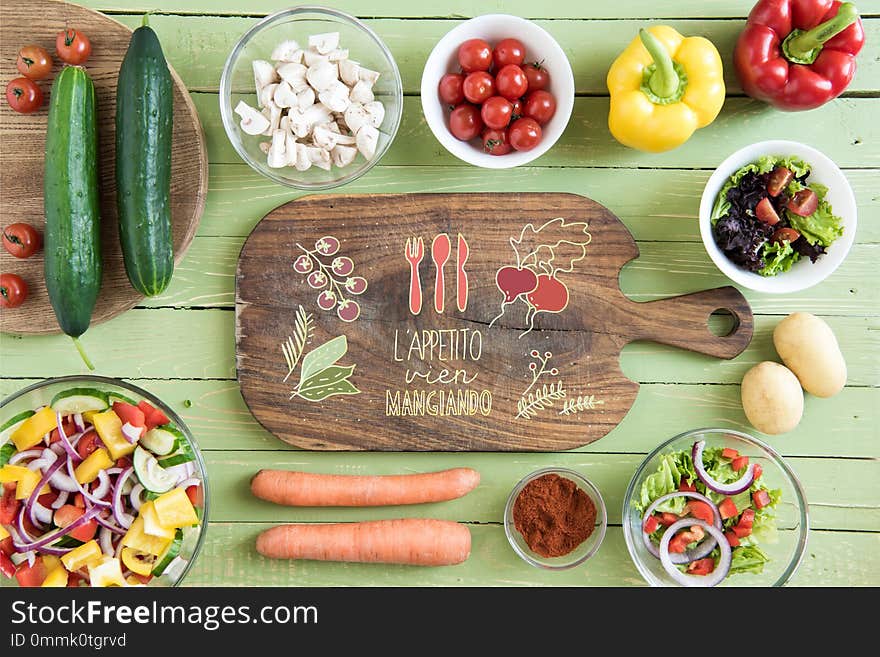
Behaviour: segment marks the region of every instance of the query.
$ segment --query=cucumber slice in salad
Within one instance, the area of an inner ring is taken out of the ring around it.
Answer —
[[[183,434],[177,428],[172,425],[165,425],[153,428],[140,438],[140,444],[158,456],[165,456],[174,452],[178,445],[186,442]],[[160,465],[166,466],[160,460]]]
[[[134,406],[137,406],[137,402],[121,393],[115,392],[110,392],[108,401],[110,405],[116,402],[122,402],[127,403]]]
[[[5,422],[0,427],[0,442],[7,440],[11,433],[15,431],[21,423],[36,413],[32,410],[27,410],[17,414]]]
[[[189,444],[181,434],[177,444],[177,451],[167,457],[159,459],[159,465],[166,468],[190,462],[195,460],[195,456]]]
[[[180,553],[183,540],[182,530],[178,529],[174,538],[165,550],[159,557],[155,566],[152,572],[153,576],[158,576],[162,575],[171,563]]]
[[[146,450],[137,445],[134,452],[133,461],[134,471],[140,482],[147,491],[160,494],[171,490],[174,486],[176,482],[176,478],[165,470],[158,462],[155,457]]]
[[[4,444],[0,449],[0,467],[6,465],[10,459],[17,451],[16,447],[14,443],[9,442]]]
[[[59,412],[63,415],[78,413],[84,413],[88,411],[104,411],[110,406],[107,392],[91,388],[73,388],[60,392],[54,396],[50,405],[54,411]]]

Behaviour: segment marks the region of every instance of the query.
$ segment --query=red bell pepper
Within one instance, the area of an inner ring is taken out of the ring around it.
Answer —
[[[796,111],[816,108],[840,95],[851,82],[856,70],[856,56],[864,45],[865,34],[855,5],[834,0],[759,0],[750,13],[746,25],[736,44],[734,60],[738,78],[746,94],[786,111]]]

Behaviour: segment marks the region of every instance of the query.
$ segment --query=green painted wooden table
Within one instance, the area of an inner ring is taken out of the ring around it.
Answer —
[[[810,502],[811,528],[807,553],[792,585],[879,585],[880,579],[880,278],[880,16],[880,0],[859,0],[868,39],[853,84],[842,98],[810,113],[782,114],[744,96],[732,74],[731,51],[753,0],[638,0],[538,3],[527,0],[449,0],[429,6],[402,0],[334,1],[331,5],[365,18],[392,49],[400,67],[406,96],[402,125],[395,143],[378,167],[343,190],[347,193],[441,191],[555,191],[585,194],[610,207],[633,232],[643,255],[622,270],[621,287],[632,299],[647,300],[726,284],[700,244],[696,217],[703,184],[724,155],[748,143],[774,137],[807,141],[835,159],[854,186],[859,210],[857,241],[844,265],[823,284],[798,294],[771,296],[745,291],[756,315],[754,340],[744,354],[727,362],[652,344],[635,343],[620,358],[625,375],[643,384],[634,407],[616,431],[576,452],[543,454],[317,453],[292,450],[261,428],[245,408],[235,379],[233,297],[236,260],[244,239],[264,213],[299,194],[261,178],[237,158],[220,123],[217,92],[221,68],[234,41],[260,17],[287,5],[279,0],[90,0],[85,3],[134,28],[147,10],[169,58],[191,92],[206,132],[210,165],[210,191],[200,228],[167,293],[89,331],[84,340],[101,374],[129,379],[161,396],[182,415],[200,440],[209,468],[211,504],[207,542],[186,584],[199,585],[644,585],[626,550],[620,525],[623,493],[642,456],[666,438],[692,428],[713,425],[751,431],[739,403],[741,377],[755,362],[775,358],[770,333],[782,316],[797,309],[822,315],[836,332],[850,368],[847,389],[830,401],[807,397],[803,422],[792,434],[768,438],[800,476]],[[438,145],[422,118],[418,96],[421,68],[434,42],[465,17],[498,11],[535,18],[558,39],[573,63],[577,94],[573,116],[561,142],[530,166],[496,173],[463,165]],[[712,39],[724,57],[729,96],[718,120],[677,150],[661,155],[643,154],[617,145],[606,128],[608,101],[604,80],[609,64],[641,26],[657,21]],[[346,521],[405,515],[443,517],[469,523],[474,550],[465,565],[431,569],[263,560],[253,549],[255,534],[279,521]],[[521,561],[507,545],[501,521],[508,490],[526,473],[547,465],[565,465],[585,472],[601,489],[609,510],[609,530],[599,553],[584,566],[559,573],[540,572]],[[475,492],[455,502],[399,509],[287,510],[251,498],[247,486],[252,473],[267,466],[347,473],[389,473],[471,466],[482,472],[483,482]],[[65,336],[17,337],[2,335],[2,396],[41,378],[83,372],[83,364]]]

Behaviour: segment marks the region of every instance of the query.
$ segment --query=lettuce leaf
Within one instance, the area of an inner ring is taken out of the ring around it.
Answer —
[[[746,165],[735,172],[722,187],[716,199],[710,219],[713,226],[719,219],[727,214],[730,208],[730,203],[727,199],[727,192],[732,188],[737,186],[745,175],[752,172],[759,174],[768,173],[778,166],[783,166],[791,170],[796,178],[804,179],[811,174],[811,166],[796,157],[767,155],[759,158],[757,162]]]
[[[792,266],[800,257],[789,242],[785,241],[786,242],[766,243],[763,249],[763,255],[766,265],[758,271],[759,274],[766,277],[774,276],[780,273],[788,271]]]
[[[639,497],[634,506],[640,511],[644,511],[652,502],[662,496],[677,490],[683,474],[677,463],[677,454],[667,454],[662,456],[658,470],[647,477],[640,490]],[[686,501],[684,498],[675,498],[662,505],[657,510],[681,514],[684,509]]]
[[[824,199],[825,191],[819,190],[823,186],[814,184],[809,187],[821,197],[816,211],[808,217],[802,217],[786,210],[786,215],[791,225],[795,229],[811,244],[818,243],[826,247],[843,235],[843,227],[841,223],[841,218],[833,214],[830,204]]]
[[[765,563],[769,562],[767,555],[759,548],[753,545],[741,546],[732,549],[732,557],[730,570],[730,574],[743,573],[749,572],[756,574],[760,574],[763,570]]]

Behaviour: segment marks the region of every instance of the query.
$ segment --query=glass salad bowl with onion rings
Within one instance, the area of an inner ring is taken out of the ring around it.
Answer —
[[[796,475],[775,450],[749,435],[733,430],[710,428],[683,433],[663,443],[647,456],[634,475],[624,496],[623,525],[626,544],[632,559],[642,576],[652,586],[782,586],[793,576],[804,554],[809,529],[808,508],[803,489]]]
[[[121,380],[96,376],[71,376],[46,380],[24,388],[0,402],[0,586],[176,586],[183,580],[202,544],[207,513],[207,482],[204,462],[194,438],[179,416],[153,394]]]

